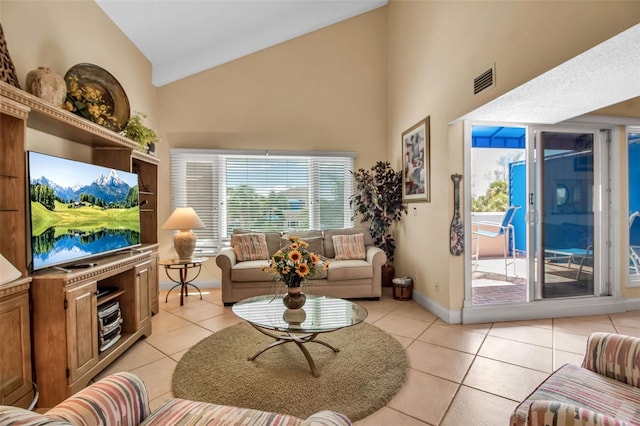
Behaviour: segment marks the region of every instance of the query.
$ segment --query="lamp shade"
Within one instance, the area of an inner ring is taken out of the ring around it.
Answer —
[[[8,283],[17,279],[21,277],[22,273],[17,269],[0,253],[0,285]]]
[[[196,246],[197,236],[190,229],[204,228],[204,224],[199,217],[193,208],[189,207],[181,207],[174,210],[174,211],[163,225],[162,228],[167,229],[180,230],[174,234],[174,248],[180,259],[190,259]]]
[[[174,211],[163,225],[162,229],[185,230],[202,228],[206,227],[193,208],[189,207],[177,207]]]

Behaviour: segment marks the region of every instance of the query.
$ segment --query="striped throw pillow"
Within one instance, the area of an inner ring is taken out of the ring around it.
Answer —
[[[246,234],[233,234],[231,241],[232,246],[238,261],[265,260],[269,258],[269,252],[266,240],[265,234],[259,233],[248,233]]]
[[[332,237],[335,251],[335,260],[364,260],[366,257],[364,242],[364,235],[360,232],[359,234],[345,235],[336,235]]]

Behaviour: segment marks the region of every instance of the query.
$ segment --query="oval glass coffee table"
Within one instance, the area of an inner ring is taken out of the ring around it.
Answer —
[[[359,324],[366,319],[368,312],[364,307],[344,299],[313,295],[306,295],[307,299],[303,308],[294,310],[288,309],[283,305],[282,295],[266,295],[249,298],[236,303],[232,308],[233,312],[260,332],[276,340],[247,359],[252,361],[267,350],[283,344],[292,342],[296,344],[304,354],[314,377],[319,377],[320,373],[305,345],[307,343],[317,343],[325,346],[336,352],[340,350],[321,340],[316,339],[319,334],[334,331]]]

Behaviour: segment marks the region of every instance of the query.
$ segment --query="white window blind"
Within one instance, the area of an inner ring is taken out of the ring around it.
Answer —
[[[258,231],[279,231],[301,229],[323,229],[349,227],[353,225],[349,199],[353,192],[353,153],[347,153],[267,153],[182,149],[171,149],[172,208],[192,206],[205,224],[205,228],[193,230],[198,235],[197,252],[201,253],[214,252],[227,243],[234,229],[248,229]]]

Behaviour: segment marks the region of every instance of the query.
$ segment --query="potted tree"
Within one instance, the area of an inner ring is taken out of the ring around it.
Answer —
[[[379,161],[369,170],[361,169],[352,173],[356,184],[355,191],[350,200],[350,204],[354,209],[354,219],[359,213],[362,223],[368,222],[371,234],[377,246],[381,248],[387,255],[387,262],[382,268],[383,285],[391,286],[395,271],[392,264],[396,247],[394,238],[391,232],[393,222],[400,220],[406,209],[402,202],[402,176],[401,171],[395,171],[388,162]]]
[[[159,141],[156,132],[145,125],[142,120],[148,116],[141,112],[136,112],[129,120],[125,128],[122,133],[122,135],[137,142],[141,151],[149,153],[154,153],[155,149],[155,144]]]

